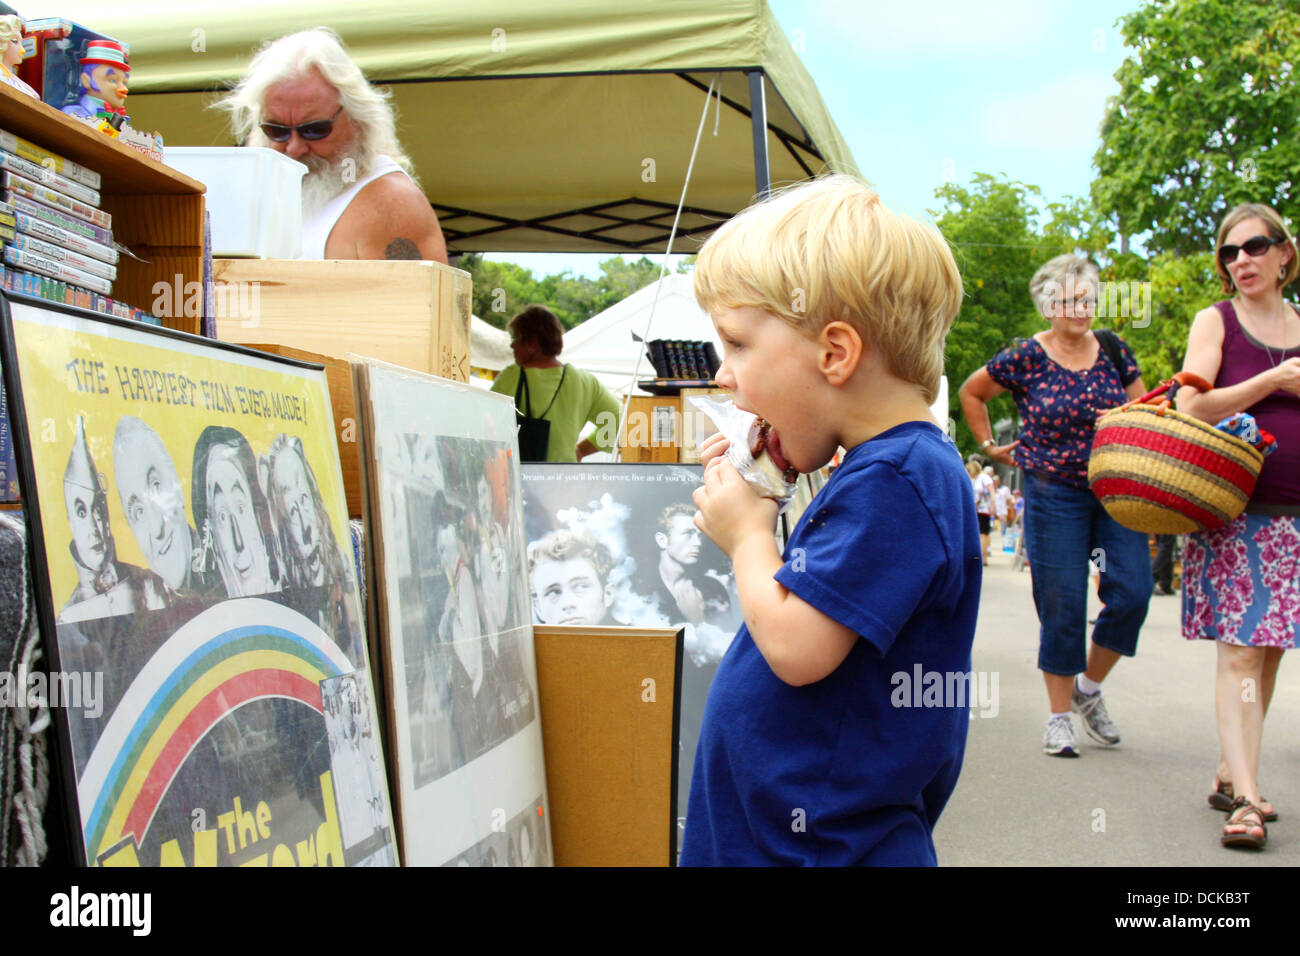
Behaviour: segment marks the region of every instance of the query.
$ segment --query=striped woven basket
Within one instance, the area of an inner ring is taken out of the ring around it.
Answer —
[[[1104,413],[1099,419],[1090,457],[1088,473],[1090,486],[1109,514],[1123,526],[1144,533],[1174,534],[1216,529],[1235,519],[1244,509],[1254,489],[1264,456],[1249,444],[1206,423],[1170,409],[1168,398],[1154,405],[1150,401],[1170,389],[1176,381],[1207,392],[1213,387],[1197,376],[1182,372],[1138,400]]]

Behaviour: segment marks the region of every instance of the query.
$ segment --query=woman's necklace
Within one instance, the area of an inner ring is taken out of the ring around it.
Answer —
[[[1290,347],[1284,345],[1280,347],[1280,355],[1278,360],[1274,361],[1270,347],[1261,334],[1255,337],[1259,344],[1264,347],[1271,367],[1275,368],[1282,362],[1286,360]],[[1281,333],[1280,337],[1285,344],[1287,340],[1286,329],[1286,319],[1294,310],[1284,302],[1283,306],[1284,312],[1279,323]],[[1251,321],[1262,333],[1262,329],[1259,319],[1251,315]],[[1238,308],[1239,313],[1245,311]]]

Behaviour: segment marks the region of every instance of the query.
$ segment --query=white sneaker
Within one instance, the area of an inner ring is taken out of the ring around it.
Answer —
[[[1044,737],[1043,752],[1048,755],[1066,757],[1078,757],[1079,753],[1076,732],[1071,717],[1067,714],[1050,718],[1046,726]]]
[[[1086,729],[1089,735],[1099,742],[1109,746],[1116,746],[1120,741],[1120,735],[1117,727],[1109,715],[1100,690],[1092,695],[1084,695],[1079,689],[1076,681],[1072,687],[1071,702],[1071,710],[1084,718]]]

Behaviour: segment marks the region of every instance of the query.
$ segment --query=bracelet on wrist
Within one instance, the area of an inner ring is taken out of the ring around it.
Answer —
[[[997,443],[994,438],[988,438],[979,444],[978,448],[982,452],[988,448],[993,446]]]

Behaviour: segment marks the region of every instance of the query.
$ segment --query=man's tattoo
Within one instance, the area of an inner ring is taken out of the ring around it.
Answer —
[[[390,241],[385,250],[385,259],[392,260],[419,260],[423,258],[416,243],[407,238],[397,237]]]

